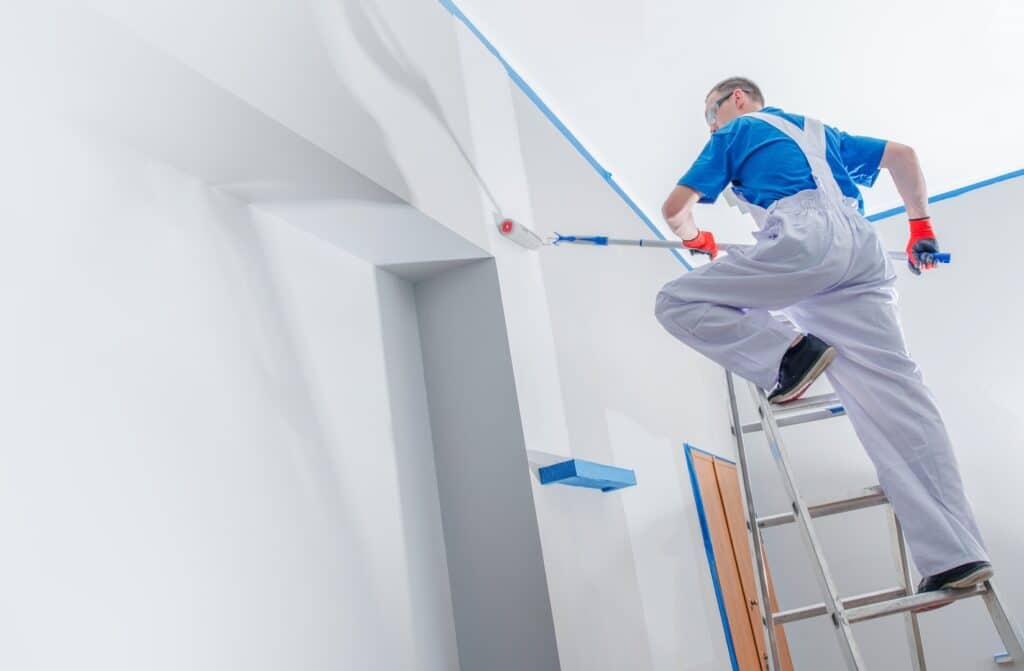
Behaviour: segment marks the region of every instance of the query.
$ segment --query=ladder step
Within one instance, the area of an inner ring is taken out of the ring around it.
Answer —
[[[906,590],[900,586],[888,589],[840,599],[844,609],[888,601],[906,596]],[[773,613],[772,620],[774,624],[784,624],[826,614],[828,610],[823,602],[809,606]]]
[[[778,418],[794,412],[833,406],[841,406],[842,404],[835,392],[819,395],[799,399],[781,404],[770,404],[771,409],[773,414]]]
[[[849,623],[858,622],[917,609],[927,606],[934,606],[947,604],[956,601],[986,594],[988,590],[985,583],[961,589],[944,590],[904,597],[885,602],[872,604],[848,609],[846,613]]]
[[[872,507],[885,504],[889,501],[880,487],[876,486],[864,489],[851,496],[838,500],[829,501],[807,506],[812,518],[820,517]],[[795,522],[795,514],[790,512],[765,517],[757,519],[758,526],[763,529]]]
[[[809,412],[805,412],[802,414],[778,418],[776,422],[779,427],[783,427],[838,417],[845,416],[846,412],[844,407],[840,405],[832,405],[834,406],[817,409],[813,409]],[[750,433],[757,432],[762,430],[762,425],[759,421],[742,425],[742,433]]]
[[[962,589],[938,591],[908,596],[904,588],[897,587],[840,599],[848,622],[853,623],[931,606],[944,605],[952,602],[985,594],[988,589],[982,584]],[[771,620],[775,624],[783,624],[826,614],[827,610],[824,602],[803,607],[774,613]]]

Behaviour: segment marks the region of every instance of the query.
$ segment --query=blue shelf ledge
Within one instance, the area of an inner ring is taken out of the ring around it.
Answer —
[[[633,470],[620,468],[577,459],[566,461],[539,468],[540,481],[542,485],[557,484],[599,489],[603,492],[616,490],[636,485],[636,478]]]

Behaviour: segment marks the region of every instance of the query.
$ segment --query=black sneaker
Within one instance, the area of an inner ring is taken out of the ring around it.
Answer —
[[[779,371],[778,382],[767,398],[771,403],[784,403],[799,398],[835,358],[837,352],[834,348],[812,334],[806,334],[798,343],[787,350],[782,359]]]
[[[923,578],[917,589],[917,594],[948,589],[957,589],[969,587],[989,579],[993,576],[994,572],[990,563],[986,561],[974,561],[950,569],[935,575]]]
[[[950,569],[935,575],[923,578],[917,587],[917,594],[925,593],[949,589],[956,589],[969,587],[991,578],[994,574],[991,564],[985,561],[974,561]],[[949,602],[916,609],[915,612],[925,612],[941,608],[950,604]]]

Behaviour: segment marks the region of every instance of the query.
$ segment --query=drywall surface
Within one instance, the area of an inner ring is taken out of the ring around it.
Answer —
[[[94,0],[89,6],[340,160],[478,246],[486,246],[485,229],[479,214],[479,181],[473,169],[472,143],[467,130],[467,108],[453,20],[438,4],[380,0],[315,0],[299,3],[282,0],[219,0],[214,3],[193,0],[172,4],[154,1]]]
[[[438,482],[460,659],[464,669],[528,670],[560,669],[539,532],[529,485],[529,473],[496,269],[492,259],[450,270],[417,285],[416,293],[427,393],[438,474]]]
[[[686,270],[668,251],[564,246],[543,250],[540,255],[573,456],[636,470],[638,486],[610,494],[564,487],[534,485],[564,668],[719,670],[729,663],[682,448],[684,441],[731,455],[722,371],[666,334],[653,315],[655,296],[662,285]],[[649,238],[651,234],[525,98],[517,93],[514,100],[537,226],[539,231]]]
[[[483,255],[496,242],[504,315],[522,431],[533,449],[569,454],[553,347],[536,255],[497,238],[495,218],[502,213],[529,218],[529,203],[522,167],[514,161],[517,144],[506,75],[490,58],[471,60],[474,129],[470,139],[464,123],[438,123],[433,106],[395,105],[393,70],[370,67],[348,71],[333,60],[331,44],[339,35],[305,4],[217,5],[196,8],[98,3],[99,10],[44,1],[25,17],[23,32],[5,44],[32,67],[14,68],[19,87],[34,93],[31,110],[16,110],[26,116],[54,113],[77,128],[88,128],[104,143],[115,143],[194,176],[197,190],[209,185],[245,212],[243,201],[253,205],[261,221],[285,222],[315,235],[304,238],[355,262],[345,251],[411,281],[423,280]],[[391,370],[391,359],[413,361],[411,340],[382,327],[383,360],[388,363],[386,393],[410,414],[389,420],[396,436],[392,455],[401,480],[423,454],[413,444],[429,431],[415,416],[414,372],[403,366]],[[417,33],[442,60],[418,59],[418,64],[452,85],[445,103],[459,119],[472,104],[463,97],[455,22],[438,5],[426,21],[394,6],[389,21]],[[375,5],[351,3],[317,9],[343,12],[344,45],[356,44],[385,59],[392,43]],[[408,312],[398,309],[408,291],[389,274],[378,274],[380,293],[371,297],[390,324],[409,325]],[[441,601],[424,606],[415,602],[410,617],[432,612],[438,632],[455,631]],[[410,552],[426,551],[423,565],[410,572],[408,589],[416,592],[415,575],[434,575],[437,547],[412,544]],[[363,284],[325,281],[324,290],[371,298]],[[415,134],[398,143],[407,158],[395,160],[382,133]],[[432,654],[441,665],[451,661],[453,648],[443,636]],[[442,205],[435,219],[412,207],[432,210],[413,194],[418,190]],[[411,189],[396,166],[408,160],[421,175]],[[414,622],[407,634],[418,642],[433,634]],[[368,314],[354,313],[349,328],[361,335]],[[354,77],[363,86],[360,97],[345,94]],[[525,443],[521,486],[528,497]],[[360,393],[359,377],[348,380],[353,393]],[[402,499],[401,505],[423,506],[425,501]],[[434,581],[435,589],[447,592],[447,581]],[[59,39],[47,38],[49,27],[56,27]],[[498,124],[490,116],[496,111],[505,113]],[[368,114],[363,104],[386,110]],[[431,521],[425,512],[415,523]]]
[[[333,669],[458,668],[422,382],[393,403],[387,382],[416,374],[417,340],[384,344],[382,313],[388,324],[416,323],[411,291],[388,285],[380,292],[373,266],[150,158],[61,123],[10,109],[3,116],[4,245],[0,251],[0,300],[8,326],[0,335],[0,403],[5,409],[0,434],[0,527],[6,540],[0,570],[4,599],[0,609],[0,666],[39,669]],[[392,365],[385,366],[385,350],[406,352]]]

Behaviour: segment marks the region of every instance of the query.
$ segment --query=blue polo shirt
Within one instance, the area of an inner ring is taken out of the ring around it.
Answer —
[[[713,203],[729,183],[748,201],[766,208],[778,199],[815,187],[809,164],[799,146],[787,135],[770,124],[742,114],[714,132],[694,164],[678,182],[701,193],[700,203]],[[869,137],[851,135],[826,125],[827,161],[842,193],[856,200],[863,214],[863,201],[857,185],[869,187],[875,183],[886,141]],[[787,119],[802,129],[805,117],[788,113],[776,107],[765,107],[760,111]]]

